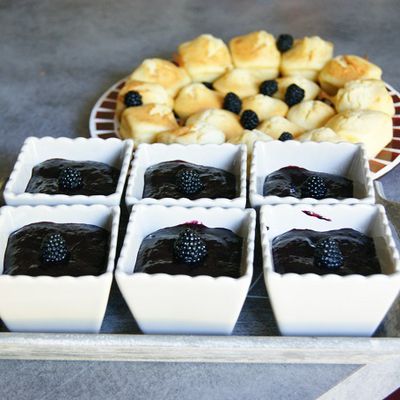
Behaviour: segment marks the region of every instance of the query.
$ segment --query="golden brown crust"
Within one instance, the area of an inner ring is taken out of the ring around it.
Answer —
[[[320,88],[315,82],[303,77],[299,76],[291,76],[287,77],[282,77],[277,79],[278,87],[278,91],[272,96],[279,99],[284,100],[286,91],[291,84],[295,84],[301,88],[305,91],[305,96],[303,100],[312,100],[316,98],[320,92]]]
[[[282,54],[281,63],[281,72],[283,76],[302,76],[308,79],[316,80],[319,72],[324,66],[333,56],[333,43],[324,40],[317,36],[312,37],[305,37],[302,39],[295,40],[293,47],[289,50]]]
[[[395,110],[392,97],[387,90],[383,81],[379,80],[357,80],[346,83],[344,87],[339,90],[335,98],[335,105],[338,112],[349,110],[372,110],[384,112],[391,116],[395,115]]]
[[[157,142],[168,144],[177,143],[188,145],[186,144],[220,144],[224,143],[225,139],[224,133],[220,130],[211,125],[207,124],[199,124],[195,126],[186,126],[171,130],[158,133],[156,137]]]
[[[244,69],[233,69],[226,73],[213,83],[215,89],[220,92],[224,95],[229,92],[233,92],[241,98],[251,96],[257,94],[259,90],[259,84],[254,77],[250,70]]]
[[[232,68],[232,63],[231,56],[227,47],[222,40],[208,34],[203,34],[192,40],[184,43],[179,46],[176,58],[178,65],[186,69],[192,80],[196,82],[211,82],[226,72],[227,70]]]
[[[229,47],[231,52],[234,65],[238,68],[259,69],[271,69],[277,73],[279,68],[280,60],[280,53],[277,48],[275,38],[270,34],[265,31],[257,31],[242,36],[234,37],[229,43]]]
[[[343,140],[355,143],[363,143],[366,150],[366,154],[368,158],[373,158],[392,140],[393,134],[393,125],[391,116],[385,113],[378,111],[362,110],[356,111],[345,111],[337,114],[327,122],[326,127],[330,128],[336,132]]]
[[[288,106],[283,101],[261,94],[250,96],[243,99],[242,106],[242,110],[246,110],[248,109],[254,111],[257,115],[260,121],[262,121],[273,116],[280,116],[285,117],[288,111]]]
[[[287,115],[287,119],[292,122],[299,126],[305,130],[310,130],[322,127],[335,113],[334,109],[328,105],[323,102],[315,100],[307,100],[309,101],[304,101],[291,107]]]
[[[321,127],[323,128],[312,129],[314,130],[307,131],[296,138],[298,140],[302,142],[305,141],[328,142],[330,142],[337,143],[342,141],[344,140],[331,129],[326,127]]]
[[[129,80],[135,80],[152,83],[156,83],[162,86],[166,89],[170,96],[174,97],[179,90],[191,81],[190,77],[184,69],[178,67],[171,62],[163,59],[154,58],[152,59],[145,59],[132,73]]]
[[[274,138],[275,139],[279,139],[280,135],[284,132],[290,132],[295,138],[305,131],[305,130],[294,123],[283,117],[278,116],[274,116],[266,120],[260,124],[257,128],[259,130]]]
[[[382,71],[378,66],[361,57],[353,55],[341,55],[343,56],[338,56],[328,62],[321,71],[318,78],[322,88],[329,94],[331,95],[335,94],[338,89],[342,87],[348,82],[353,80],[374,79],[381,80]]]
[[[133,80],[127,82],[120,91],[117,98],[116,115],[120,120],[121,114],[126,107],[124,103],[124,98],[126,94],[130,91],[136,91],[142,96],[142,105],[149,104],[163,104],[171,108],[172,108],[174,102],[172,98],[168,93],[165,88],[160,85],[152,83],[149,83]]]
[[[152,104],[149,104],[137,107],[130,107],[124,110],[121,117],[120,134],[122,138],[130,138],[135,140],[135,145],[142,143],[153,143],[157,133],[163,131],[177,128],[178,125],[171,109],[164,105]]]
[[[203,123],[209,124],[215,127],[224,132],[227,140],[228,140],[242,133],[243,129],[239,121],[239,117],[235,114],[229,111],[220,109],[210,109],[205,111],[194,114],[187,119],[186,125],[191,126],[189,125],[205,124]]]
[[[207,109],[218,108],[222,108],[223,96],[219,93],[213,90],[208,89],[206,86],[200,83],[193,83],[182,88],[175,99],[174,109],[175,111],[181,119],[186,119],[191,115]]]

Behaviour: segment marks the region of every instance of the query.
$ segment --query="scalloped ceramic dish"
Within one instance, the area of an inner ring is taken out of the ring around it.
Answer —
[[[383,206],[362,204],[352,205],[302,205],[268,205],[262,207],[260,224],[264,270],[264,277],[274,312],[280,331],[284,335],[353,336],[371,336],[377,328],[400,291],[400,264],[399,257]],[[292,273],[280,274],[274,271],[271,245],[273,238],[292,229],[308,229],[322,231],[345,228],[355,229],[373,238],[383,273],[369,276],[356,275],[340,276],[333,274],[321,276],[314,274],[298,274]],[[329,221],[304,214],[304,210],[311,211],[331,220]]]
[[[235,145],[226,143],[221,145],[209,144],[204,145],[158,144],[140,144],[135,154],[132,165],[126,193],[126,202],[129,207],[137,203],[144,204],[160,204],[165,206],[202,207],[221,207],[228,208],[232,207],[245,208],[246,202],[246,182],[247,150],[244,145]],[[237,190],[238,195],[235,199],[219,198],[215,199],[203,198],[192,200],[183,197],[179,199],[167,198],[160,199],[146,198],[142,198],[144,183],[144,177],[146,169],[151,166],[161,162],[174,160],[181,160],[201,165],[223,169],[234,174],[236,178]]]
[[[18,229],[31,223],[46,221],[61,223],[81,223],[90,224],[105,228],[111,232],[109,253],[106,272],[98,276],[88,276],[74,277],[66,276],[56,277],[42,276],[34,277],[23,275],[0,275],[0,317],[11,331],[70,332],[99,332],[104,316],[113,276],[120,211],[118,207],[107,207],[103,205],[76,205],[70,206],[62,205],[57,207],[40,206],[2,207],[0,214],[0,259],[4,260],[4,256],[9,235]],[[2,262],[0,271],[4,271]]]
[[[256,219],[254,210],[229,209],[215,208],[209,209],[197,207],[191,208],[138,205],[133,207],[129,222],[125,239],[115,274],[118,285],[124,298],[143,333],[192,334],[230,334],[234,327],[248,292],[253,272],[254,238]],[[200,276],[194,277],[179,275],[134,273],[137,254],[143,239],[149,234],[159,229],[184,223],[193,219],[209,227],[223,227],[231,230],[244,238],[244,244],[242,260],[242,274],[241,278]]]
[[[133,141],[129,140],[110,139],[106,140],[90,138],[80,138],[72,139],[63,137],[59,138],[47,137],[40,138],[34,137],[29,137],[25,141],[4,191],[4,197],[7,204],[15,206],[22,205],[36,205],[81,204],[103,204],[109,206],[116,206],[120,203],[133,149]],[[53,158],[61,158],[78,161],[95,161],[102,162],[120,169],[120,175],[115,193],[108,195],[96,195],[92,196],[59,194],[53,195],[41,193],[29,193],[24,192],[31,177],[33,167],[41,162]]]
[[[373,204],[375,200],[373,184],[363,146],[344,142],[338,143],[318,142],[279,141],[275,140],[268,142],[256,142],[251,165],[249,197],[252,207],[258,207],[265,204],[349,204],[362,203]],[[320,200],[312,198],[304,198],[300,199],[293,197],[263,196],[263,187],[266,176],[275,171],[288,165],[299,166],[310,170],[343,176],[352,180],[354,188],[354,197],[339,200],[334,198],[327,198]]]

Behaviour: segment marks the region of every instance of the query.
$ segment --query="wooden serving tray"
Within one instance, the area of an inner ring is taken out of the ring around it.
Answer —
[[[110,298],[101,332],[97,334],[9,333],[0,321],[0,359],[84,360],[135,361],[216,362],[287,363],[321,363],[364,364],[395,361],[400,361],[400,295],[397,299],[379,327],[373,338],[349,337],[280,337],[263,280],[259,240],[257,236],[256,243],[255,266],[252,285],[232,336],[200,336],[146,335],[142,334],[121,295],[115,282],[113,283]],[[400,203],[389,202],[381,196],[381,186],[377,183],[377,198],[385,207],[396,231],[400,229]],[[120,238],[124,236],[128,216],[127,209],[122,209]]]

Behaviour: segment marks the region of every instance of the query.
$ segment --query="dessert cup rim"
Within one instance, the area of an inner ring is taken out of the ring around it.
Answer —
[[[348,281],[350,280],[364,282],[372,280],[377,281],[379,280],[384,281],[400,279],[400,257],[392,235],[388,220],[383,206],[378,204],[315,204],[311,205],[307,204],[270,204],[261,206],[260,217],[261,243],[264,279],[276,279],[276,278],[288,280],[316,280],[321,281],[326,280],[339,282],[344,280]],[[271,207],[276,208],[301,208],[304,206],[311,207],[317,210],[324,206],[333,209],[338,207],[347,208],[355,207],[356,208],[362,208],[377,209],[384,226],[384,236],[387,241],[387,247],[395,266],[394,272],[390,274],[386,274],[382,273],[365,276],[361,274],[351,274],[343,276],[332,273],[321,275],[314,273],[301,274],[292,272],[282,274],[275,271],[274,266],[273,259],[271,259],[271,247],[268,236],[266,232],[264,221],[266,220],[266,209]]]
[[[342,141],[336,143],[324,141],[321,142],[307,141],[302,142],[295,140],[284,141],[274,140],[268,142],[256,141],[253,151],[253,156],[251,161],[250,170],[249,197],[250,196],[258,202],[269,202],[267,204],[278,204],[282,202],[296,204],[304,203],[309,204],[342,204],[365,203],[371,204],[375,202],[375,194],[371,172],[369,168],[369,163],[365,151],[365,147],[363,143],[353,143]],[[268,147],[272,143],[280,143],[276,146],[302,146],[309,147],[324,146],[339,149],[339,147],[359,147],[362,160],[363,168],[366,174],[366,185],[367,193],[365,197],[359,198],[355,198],[353,197],[341,199],[331,198],[325,198],[320,200],[308,197],[299,199],[292,196],[286,196],[282,197],[273,195],[264,196],[257,192],[257,158],[256,156],[259,148],[264,147]]]
[[[222,206],[221,202],[232,204],[240,202],[246,203],[247,157],[247,148],[244,144],[236,145],[231,143],[213,144],[190,144],[186,145],[175,143],[171,144],[159,143],[141,143],[137,148],[131,164],[131,169],[126,192],[126,199],[127,205],[132,205],[137,203],[148,204],[161,204],[165,203],[185,206],[188,202],[193,207],[198,205],[199,207],[206,202],[212,205],[206,207],[218,207]],[[224,197],[220,197],[213,199],[205,197],[192,200],[186,197],[181,197],[177,199],[169,197],[164,197],[161,199],[155,199],[150,197],[138,198],[132,195],[133,189],[136,181],[137,171],[139,167],[141,152],[152,148],[169,148],[173,149],[175,148],[189,150],[199,148],[204,149],[205,147],[217,149],[222,147],[231,148],[237,148],[240,158],[239,194],[232,199]],[[223,207],[228,207],[224,203]],[[243,203],[243,208],[246,206]]]
[[[0,220],[6,212],[17,213],[17,212],[28,213],[34,212],[35,210],[44,211],[48,210],[56,213],[58,212],[63,213],[68,210],[72,211],[79,210],[86,210],[88,209],[97,210],[108,213],[111,220],[111,224],[109,246],[106,271],[99,275],[83,275],[75,277],[67,275],[58,276],[38,275],[40,276],[18,275],[9,275],[2,272],[0,274],[0,280],[13,279],[28,280],[58,280],[62,279],[67,280],[71,279],[74,280],[81,280],[85,279],[87,280],[100,279],[109,275],[112,277],[115,269],[115,265],[117,244],[120,213],[120,208],[117,206],[110,207],[102,204],[95,204],[91,205],[77,204],[69,205],[61,204],[56,206],[40,205],[24,205],[15,207],[11,206],[5,206],[0,209]],[[54,220],[51,216],[46,222],[54,222]],[[68,223],[77,223],[75,222],[65,222]]]
[[[154,205],[138,204],[133,207],[129,219],[124,241],[115,271],[115,276],[130,280],[135,279],[147,279],[184,280],[194,281],[207,280],[211,282],[223,281],[228,282],[239,282],[251,279],[253,272],[254,250],[255,246],[254,242],[256,223],[256,213],[254,209],[229,208],[217,207],[210,208],[202,207],[195,207],[189,208],[178,206],[166,206],[159,204]],[[217,212],[232,213],[241,214],[249,216],[248,232],[248,236],[242,239],[246,240],[247,256],[244,260],[246,267],[246,272],[238,278],[234,278],[226,276],[213,277],[208,275],[191,276],[183,274],[174,275],[163,273],[150,274],[143,272],[134,272],[128,273],[123,270],[122,266],[125,261],[127,249],[133,231],[132,227],[134,223],[136,213],[142,209],[150,209],[155,208],[174,211],[185,210],[192,212],[200,211],[205,211],[206,213]]]
[[[61,203],[78,204],[81,202],[89,203],[94,205],[105,200],[117,200],[121,198],[128,171],[133,150],[134,141],[130,139],[124,140],[116,138],[106,138],[108,139],[77,137],[78,138],[58,137],[50,137],[52,136],[39,137],[31,136],[26,138],[21,148],[16,162],[4,189],[4,197],[7,203],[11,200],[20,200],[28,203],[33,202],[38,205],[42,202],[45,203],[50,200],[56,200]],[[53,143],[73,142],[77,143],[82,142],[92,142],[103,143],[105,146],[108,141],[121,144],[121,152],[124,152],[119,176],[116,188],[114,192],[108,195],[57,194],[35,193],[24,192],[22,193],[15,193],[13,190],[17,175],[24,163],[25,155],[32,143],[47,142],[55,142]]]

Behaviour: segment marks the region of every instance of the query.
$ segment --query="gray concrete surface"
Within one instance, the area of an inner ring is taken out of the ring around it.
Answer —
[[[204,32],[209,32],[226,39],[237,34],[263,28],[275,34],[290,32],[296,36],[316,34],[335,42],[335,53],[354,53],[367,56],[383,68],[385,80],[400,89],[400,73],[398,51],[400,0],[364,0],[316,1],[304,0],[252,1],[128,0],[110,1],[100,0],[50,1],[0,0],[0,177],[4,180],[9,174],[25,136],[87,136],[90,109],[103,90],[128,73],[145,57],[170,55],[179,43]],[[242,365],[89,363],[0,361],[0,398],[5,399],[153,399],[159,398],[230,399],[314,399],[355,370],[357,366]],[[400,172],[398,168],[382,179],[387,193],[393,198],[399,198]],[[366,385],[377,385],[372,378]]]

